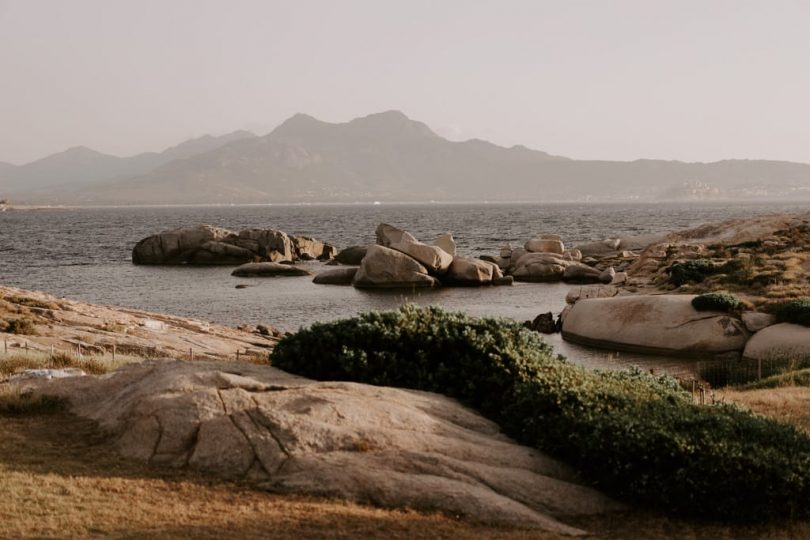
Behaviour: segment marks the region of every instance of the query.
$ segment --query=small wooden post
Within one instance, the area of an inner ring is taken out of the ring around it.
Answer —
[[[52,357],[55,353],[55,348],[53,344],[51,346],[51,355]]]
[[[193,350],[191,347],[189,350],[189,357],[190,361],[193,361],[194,359],[194,355]]]
[[[236,351],[236,362],[239,362],[239,359],[240,353],[238,348]]]
[[[8,354],[8,342],[6,338],[4,338],[4,350],[5,354]]]
[[[762,378],[762,358],[760,357],[757,362],[757,378],[760,379]]]
[[[115,362],[116,352],[116,344],[114,343],[112,347],[112,361]]]

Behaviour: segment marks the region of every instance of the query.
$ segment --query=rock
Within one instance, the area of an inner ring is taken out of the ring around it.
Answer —
[[[405,254],[409,256],[427,268],[428,271],[439,275],[446,273],[454,257],[442,249],[436,246],[427,245],[417,241],[409,241],[405,240],[398,242],[391,242],[390,248]]]
[[[486,255],[480,255],[478,258],[483,261],[492,263],[498,265],[499,263],[500,258],[484,254]]]
[[[580,250],[576,249],[571,249],[567,250],[563,253],[563,257],[565,260],[578,261],[582,261],[582,254]]]
[[[555,255],[546,253],[528,253],[520,258],[512,271],[512,275],[516,281],[535,282],[552,282],[561,280],[565,271],[566,267],[569,263]]]
[[[266,277],[289,276],[306,276],[312,274],[306,270],[292,265],[270,262],[261,262],[259,263],[250,263],[242,265],[233,270],[230,275],[240,277]]]
[[[256,326],[256,332],[261,335],[268,336],[272,335],[272,333],[268,327],[260,324]]]
[[[359,288],[392,288],[433,287],[439,285],[438,280],[428,274],[426,268],[410,257],[399,251],[378,245],[373,245],[368,248],[366,255],[363,259],[361,265],[354,278],[353,285]]]
[[[245,284],[237,284],[235,287],[235,289],[243,289],[248,288],[249,285]]]
[[[526,242],[524,246],[524,249],[529,252],[540,253],[555,253],[561,255],[564,253],[564,246],[562,242],[558,240],[544,239],[533,239]]]
[[[623,272],[616,272],[616,273],[611,283],[615,285],[618,285],[626,283],[628,279],[628,275],[627,273],[622,271]]]
[[[147,237],[137,243],[132,252],[132,260],[134,264],[182,264],[186,262],[188,256],[204,244],[211,241],[219,241],[233,233],[225,229],[217,228],[206,225],[200,225],[195,227],[175,229]]]
[[[239,232],[236,236],[229,240],[230,243],[257,253],[261,259],[272,262],[291,261],[294,259],[293,242],[287,234],[282,231],[275,230],[253,229],[246,229]]]
[[[473,518],[488,524],[548,531],[552,536],[585,534],[582,530],[564,523],[611,511],[627,511],[625,507],[583,484],[573,470],[536,450],[516,444],[501,433],[497,425],[451,399],[432,393],[343,382],[317,382],[287,374],[270,366],[227,362],[159,362],[128,365],[105,377],[87,377],[27,383],[34,392],[68,399],[73,414],[95,422],[123,458],[148,463],[151,467],[183,469],[285,495],[314,496],[351,501],[372,502],[378,506],[436,512]]]
[[[772,314],[747,311],[742,314],[741,318],[747,330],[753,333],[757,332],[776,323],[776,319]]]
[[[59,369],[26,369],[18,373],[11,375],[8,380],[11,382],[20,382],[33,379],[43,379],[47,380],[68,378],[73,377],[82,377],[86,375],[84,371],[78,368],[63,368]]]
[[[377,226],[376,232],[377,244],[386,247],[390,247],[391,244],[403,242],[416,242],[417,240],[414,236],[407,232],[391,225],[383,223]]]
[[[599,281],[604,284],[611,284],[616,274],[615,270],[612,266],[605,269],[599,276]]]
[[[512,256],[513,250],[511,246],[512,245],[507,244],[507,245],[500,248],[499,252],[500,258],[505,259],[510,259]]]
[[[512,250],[510,258],[510,268],[514,268],[519,260],[530,252],[521,247],[520,248],[516,248]]]
[[[151,319],[146,319],[142,321],[142,326],[148,329],[158,331],[166,331],[167,327],[166,323],[162,321]]]
[[[448,284],[462,286],[473,286],[488,285],[492,282],[494,270],[498,266],[483,260],[463,257],[455,257],[450,266],[445,279]]]
[[[336,247],[313,238],[305,236],[292,237],[292,242],[295,253],[300,260],[329,260],[333,258],[337,252]]]
[[[565,267],[562,279],[568,283],[594,283],[603,282],[601,278],[602,272],[594,268],[581,263],[573,263],[573,262]]]
[[[450,255],[454,257],[456,254],[456,244],[452,233],[447,232],[439,237],[431,244],[440,248]]]
[[[719,353],[742,350],[750,335],[740,320],[727,315],[695,311],[691,304],[694,295],[641,295],[585,299],[575,303],[565,319],[562,330],[564,339],[582,345],[647,354],[657,354],[701,358],[709,357]]]
[[[506,275],[508,276],[494,277],[493,276],[492,283],[493,286],[509,286],[513,285],[514,279],[512,275]]]
[[[784,361],[786,364],[795,361],[810,361],[810,327],[786,323],[780,323],[769,326],[758,331],[753,335],[746,345],[742,356],[747,359]]]
[[[325,271],[318,274],[313,278],[313,283],[318,284],[343,285],[351,285],[358,270],[358,267],[348,267],[346,268],[341,268]]]
[[[524,323],[527,328],[534,331],[545,334],[551,334],[556,333],[557,327],[554,316],[552,312],[546,312],[538,315],[533,321]]]
[[[345,265],[357,266],[361,264],[363,257],[365,257],[367,250],[367,246],[352,246],[338,252],[334,259],[337,263]]]
[[[616,296],[619,291],[614,287],[610,285],[585,285],[570,289],[565,298],[567,304],[573,305],[580,300],[592,298],[610,298]]]
[[[237,246],[217,241],[210,241],[205,243],[187,257],[186,262],[193,265],[238,265],[253,261],[255,257],[251,251]]]

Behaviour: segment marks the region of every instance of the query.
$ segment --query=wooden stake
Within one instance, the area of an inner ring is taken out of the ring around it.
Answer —
[[[189,355],[190,361],[193,361],[194,359],[194,355],[193,350],[191,347],[189,350]]]
[[[114,342],[112,349],[112,359],[113,363],[115,361],[116,353],[116,345]]]

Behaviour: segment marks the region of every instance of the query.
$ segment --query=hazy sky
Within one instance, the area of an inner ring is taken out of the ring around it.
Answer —
[[[344,121],[373,112],[396,108],[452,139],[483,138],[504,145],[521,144],[570,157],[629,160],[642,157],[708,161],[733,157],[768,158],[810,162],[810,3],[806,1],[641,0],[637,1],[446,0],[204,1],[198,0],[72,1],[0,0],[0,160],[21,163],[80,144],[119,156],[160,149],[190,137],[247,128],[263,134],[299,110],[328,121]]]

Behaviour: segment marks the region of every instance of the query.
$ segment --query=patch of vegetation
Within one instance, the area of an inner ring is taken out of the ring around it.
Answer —
[[[688,261],[673,263],[666,271],[669,275],[668,282],[676,286],[681,286],[688,283],[699,283],[705,280],[709,276],[717,273],[717,267],[709,259],[697,259]]]
[[[58,309],[58,305],[54,303],[42,301],[31,297],[19,296],[8,296],[3,298],[9,302],[22,306],[46,309]]]
[[[20,335],[36,335],[36,330],[33,321],[29,318],[25,318],[10,319],[6,321],[5,332]]]
[[[810,326],[810,300],[805,299],[791,301],[780,304],[775,307],[774,313],[778,322],[782,322],[796,324],[806,326]]]
[[[319,380],[346,380],[439,392],[458,399],[497,422],[508,435],[571,463],[602,489],[615,495],[679,513],[719,519],[748,520],[810,515],[810,438],[799,430],[726,404],[696,406],[674,379],[654,377],[639,370],[623,372],[591,372],[567,362],[537,335],[512,321],[474,318],[433,307],[421,308],[410,305],[391,312],[369,313],[347,320],[316,324],[284,339],[275,347],[270,360],[276,367]]]
[[[89,374],[97,375],[107,373],[112,367],[92,357],[81,358],[61,352],[48,355],[46,357],[30,354],[20,354],[8,357],[0,360],[0,375],[11,375],[29,369],[54,369],[77,368],[82,370]]]
[[[8,388],[0,388],[0,415],[21,415],[44,414],[58,412],[64,408],[64,401],[60,398],[54,396],[40,395],[34,395],[29,392],[21,392],[17,387],[10,387]]]
[[[805,387],[810,386],[810,369],[807,368],[775,375],[750,383],[741,386],[736,389],[740,390],[746,390],[769,389],[788,387]]]
[[[737,297],[729,293],[723,292],[715,292],[711,293],[707,293],[696,296],[691,302],[692,306],[698,311],[717,311],[727,313],[731,313],[740,309],[743,304]]]

